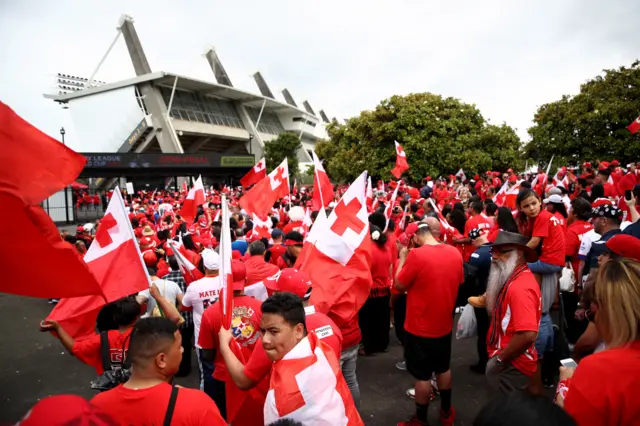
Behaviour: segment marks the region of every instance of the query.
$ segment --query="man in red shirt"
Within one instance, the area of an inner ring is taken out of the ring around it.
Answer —
[[[286,246],[283,245],[283,234],[282,230],[278,229],[274,229],[271,233],[271,237],[273,241],[273,245],[268,249],[269,254],[268,258],[270,263],[277,266],[278,259],[286,252]]]
[[[478,228],[488,233],[492,226],[491,222],[487,218],[482,215],[484,208],[484,203],[481,201],[476,201],[471,204],[471,217],[465,222],[464,238],[456,240],[454,240],[454,244],[458,245],[463,244],[467,245],[472,248],[469,236],[469,232],[474,229]],[[464,251],[466,252],[464,260],[468,261],[473,249]]]
[[[248,252],[250,257],[245,261],[246,271],[246,285],[252,285],[274,275],[281,270],[274,264],[268,263],[263,259],[266,251],[265,244],[261,241],[254,241],[249,245]]]
[[[249,359],[260,337],[261,302],[251,297],[245,296],[243,291],[246,279],[246,268],[240,260],[232,260],[233,288],[234,292],[233,305],[233,313],[231,323],[231,332],[242,353],[243,359]],[[233,424],[247,424],[239,418],[227,419],[226,406],[227,408],[226,394],[231,394],[227,389],[226,383],[229,379],[224,361],[219,350],[218,332],[223,324],[222,312],[217,301],[210,308],[206,309],[202,317],[198,342],[203,351],[205,360],[214,362],[213,383],[213,398],[223,417],[229,421],[233,420]],[[260,415],[260,410],[246,408],[237,414],[251,414],[254,418]],[[263,402],[248,398],[244,402],[251,407],[260,407]],[[236,401],[230,401],[232,405]]]
[[[396,288],[402,291],[407,290],[407,302],[404,339],[406,367],[416,380],[415,387],[416,414],[408,421],[397,424],[403,426],[411,426],[426,425],[428,408],[431,391],[430,377],[435,373],[441,398],[440,420],[442,425],[452,425],[455,419],[455,411],[451,404],[451,374],[450,369],[451,347],[451,334],[453,323],[453,312],[460,284],[464,282],[463,261],[462,256],[456,248],[445,244],[441,244],[433,237],[427,224],[421,222],[410,237],[411,251],[404,247],[400,252],[400,260],[395,281]]]
[[[140,320],[134,328],[128,354],[132,363],[132,375],[126,383],[108,391],[99,394],[91,400],[92,404],[112,417],[119,424],[133,425],[140,424],[212,425],[219,426],[226,425],[215,405],[208,396],[199,390],[175,387],[169,384],[179,368],[183,351],[180,333],[175,323],[164,317],[151,317]]]
[[[492,246],[492,265],[487,286],[487,308],[491,316],[487,344],[489,360],[486,369],[486,375],[491,388],[504,394],[518,390],[524,390],[528,385],[537,368],[537,354],[535,346],[541,315],[542,300],[539,285],[529,269],[527,262],[534,262],[537,256],[536,251],[527,246],[526,237],[519,234],[501,231]]]

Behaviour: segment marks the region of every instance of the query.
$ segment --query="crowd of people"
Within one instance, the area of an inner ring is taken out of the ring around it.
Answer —
[[[475,420],[476,425],[530,424],[567,425],[640,425],[640,399],[635,392],[640,383],[640,177],[634,164],[600,161],[571,169],[562,166],[553,177],[544,173],[488,172],[464,180],[459,177],[427,178],[414,187],[403,181],[379,182],[368,202],[372,284],[365,304],[355,308],[350,322],[335,323],[330,312],[320,312],[310,302],[315,284],[296,266],[318,211],[311,211],[313,187],[304,188],[278,202],[267,217],[256,218],[238,207],[243,188],[211,189],[193,221],[186,221],[179,212],[187,193],[170,191],[139,192],[128,197],[129,218],[152,283],[150,289],[106,305],[99,314],[94,337],[77,342],[56,321],[43,321],[40,329],[53,332],[74,356],[105,374],[104,345],[112,367],[131,369],[129,380],[95,396],[89,403],[64,396],[69,407],[122,424],[208,424],[259,425],[332,424],[338,405],[345,425],[364,424],[358,413],[361,395],[356,374],[356,359],[387,351],[392,328],[404,349],[404,358],[395,365],[415,378],[415,385],[405,393],[415,400],[415,412],[398,426],[428,425],[428,406],[435,397],[440,399],[439,421],[444,425],[453,425],[457,416],[452,401],[451,353],[456,311],[468,304],[474,317],[478,362],[468,368],[486,376],[490,400]],[[222,229],[219,214],[223,191],[229,200],[232,245],[233,317],[230,330],[223,327],[219,298],[222,286],[219,248]],[[64,233],[61,237],[85,253],[100,222],[95,227],[79,226],[75,235]],[[200,376],[200,390],[172,386],[172,377],[188,375],[196,367]],[[347,188],[339,185],[326,210],[330,212]],[[26,424],[45,408],[36,406],[25,420]],[[200,273],[195,280],[182,258]],[[198,366],[191,366],[191,352],[195,349]],[[553,400],[547,388],[556,388]]]

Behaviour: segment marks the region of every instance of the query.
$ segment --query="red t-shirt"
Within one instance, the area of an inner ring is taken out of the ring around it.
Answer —
[[[472,244],[454,244],[453,239],[459,240],[465,238],[455,227],[451,227],[446,230],[447,244],[451,245],[457,249],[461,255],[464,261],[468,261],[471,255],[475,250]]]
[[[390,288],[391,282],[391,255],[389,249],[389,243],[387,242],[382,248],[374,242],[371,245],[371,271],[373,282],[372,288]]]
[[[281,255],[285,253],[286,251],[286,247],[282,244],[277,244],[273,246],[268,250],[271,252],[270,263],[277,266],[277,262]]]
[[[100,335],[97,334],[86,339],[75,342],[72,349],[72,354],[81,361],[95,368],[98,375],[103,373],[100,339]],[[126,354],[129,345],[131,332],[134,328],[130,328],[123,333],[118,330],[109,330],[108,335],[111,363],[123,363],[123,347]]]
[[[565,238],[562,226],[556,217],[547,210],[542,210],[535,219],[533,226],[532,237],[541,237],[542,252],[538,260],[553,265],[560,266],[564,266],[565,262]]]
[[[635,340],[629,347],[608,349],[589,356],[582,360],[576,370],[571,380],[564,404],[565,411],[572,416],[578,426],[640,425],[640,406],[638,392],[640,385],[640,341]]]
[[[565,241],[565,255],[571,258],[572,267],[577,277],[580,261],[578,258],[578,254],[583,235],[587,232],[593,229],[593,225],[586,221],[580,220],[576,220],[567,229]]]
[[[524,271],[509,284],[505,284],[502,292],[506,291],[502,301],[494,310],[494,316],[491,321],[489,331],[487,335],[487,345],[489,357],[493,357],[501,350],[507,347],[511,339],[516,332],[533,331],[538,332],[541,315],[541,295],[539,286],[535,278],[526,266]],[[537,354],[533,343],[527,350],[512,361],[513,365],[525,375],[531,376],[535,373],[537,366]],[[494,332],[497,335],[492,345],[492,336]]]
[[[465,237],[468,238],[469,236],[469,232],[475,228],[479,228],[485,231],[489,231],[492,227],[492,223],[488,219],[484,217],[480,214],[476,214],[468,219],[465,224]]]
[[[254,284],[272,276],[279,272],[280,270],[277,266],[271,263],[267,263],[261,255],[250,256],[249,251],[246,252],[250,257],[244,262],[246,267],[246,286]]]
[[[445,244],[427,245],[411,250],[404,265],[397,278],[398,282],[407,289],[407,300],[406,317],[404,326],[406,331],[414,335],[422,337],[441,337],[451,332],[453,323],[453,312],[460,284],[464,282],[463,261],[462,256],[455,248]]]
[[[162,383],[152,387],[143,389],[131,389],[121,385],[111,390],[98,394],[91,400],[91,404],[108,414],[120,425],[163,425],[172,390],[172,386],[167,383]],[[221,416],[217,407],[213,400],[202,391],[188,388],[179,388],[171,425],[178,426],[204,425],[223,426],[227,424]]]
[[[262,302],[247,296],[241,296],[233,298],[233,315],[231,323],[234,340],[238,343],[242,350],[245,360],[249,358],[260,336],[260,326],[262,314],[261,309]],[[222,325],[222,313],[217,301],[211,308],[206,309],[202,317],[198,342],[199,346],[205,349],[217,349],[219,345],[218,333]],[[222,357],[220,351],[216,351],[216,357],[214,363],[214,369],[213,378],[221,381],[225,381],[227,376],[227,371],[226,366]]]
[[[566,233],[567,229],[567,220],[560,212],[556,212],[553,214],[562,227],[564,232]]]

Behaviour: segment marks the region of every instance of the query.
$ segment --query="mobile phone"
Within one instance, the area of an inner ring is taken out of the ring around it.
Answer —
[[[575,368],[577,367],[577,363],[571,358],[565,358],[567,359],[560,360],[561,365],[566,368]]]
[[[631,200],[632,196],[632,190],[625,190],[625,199],[627,200]]]

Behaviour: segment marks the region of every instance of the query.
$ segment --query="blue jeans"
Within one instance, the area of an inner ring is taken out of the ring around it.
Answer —
[[[545,353],[552,352],[554,343],[554,337],[553,324],[550,315],[547,313],[543,313],[540,320],[538,336],[535,343],[535,347],[538,355],[538,359],[542,359]]]
[[[340,364],[343,375],[353,398],[356,408],[359,409],[360,401],[360,393],[356,375],[356,364],[358,353],[359,345],[357,344],[349,348],[342,350],[340,357]]]
[[[541,275],[554,274],[562,271],[563,266],[558,266],[549,264],[538,260],[538,261],[532,263],[528,263],[529,268],[532,273]]]
[[[209,362],[204,359],[204,351],[200,348],[196,348],[197,352],[197,356],[200,372],[200,390],[204,391],[208,395],[215,401],[216,389],[216,385],[214,380],[212,376],[214,369],[213,363]]]

